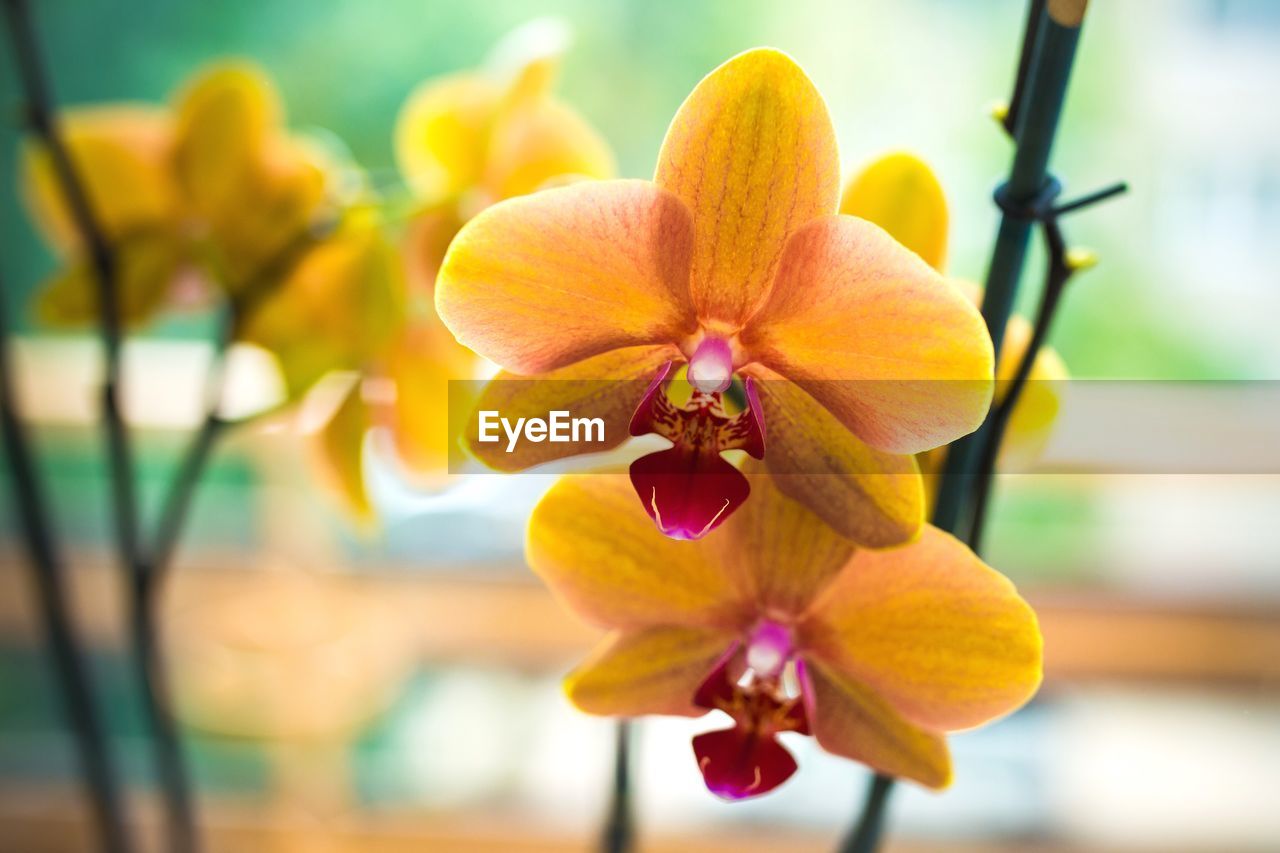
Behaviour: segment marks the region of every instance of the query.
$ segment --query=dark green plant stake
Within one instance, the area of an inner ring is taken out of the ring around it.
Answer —
[[[48,154],[66,204],[86,249],[97,281],[104,360],[102,414],[106,435],[117,543],[126,577],[130,633],[136,663],[143,686],[143,704],[154,738],[156,772],[165,804],[167,849],[171,853],[193,853],[197,848],[194,813],[182,748],[165,691],[153,615],[146,606],[147,575],[139,542],[138,505],[134,485],[131,443],[120,407],[122,325],[118,287],[118,267],[115,255],[92,209],[88,194],[58,130],[53,109],[53,101],[40,58],[28,4],[25,0],[3,0],[26,105],[26,120]]]
[[[1121,183],[1066,204],[1054,204],[1060,186],[1047,169],[1063,106],[1087,0],[1030,0],[1013,95],[1002,123],[1016,145],[1010,176],[994,195],[1003,214],[988,272],[981,310],[998,358],[1022,274],[1032,226],[1042,224],[1049,251],[1049,269],[1030,344],[1000,405],[994,406],[978,431],[953,443],[947,455],[932,521],[935,525],[964,539],[977,553],[980,547],[998,451],[1010,415],[1025,385],[1036,356],[1045,341],[1066,282],[1074,272],[1058,222],[1060,216],[1117,195],[1127,188]],[[842,853],[874,853],[879,847],[885,821],[885,809],[895,781],[891,777],[875,774],[856,823],[839,848]]]
[[[90,682],[89,669],[69,613],[64,578],[64,563],[58,549],[30,442],[18,413],[9,355],[10,331],[7,321],[4,288],[0,283],[0,426],[10,467],[12,495],[31,569],[46,642],[74,737],[101,850],[107,853],[128,853],[134,849],[125,825],[125,811],[116,767],[109,750],[99,707]]]
[[[630,780],[631,773],[630,764],[633,723],[629,720],[624,719],[617,722],[615,736],[615,749],[611,797],[604,827],[601,837],[601,850],[605,853],[628,853],[634,849],[635,842]]]

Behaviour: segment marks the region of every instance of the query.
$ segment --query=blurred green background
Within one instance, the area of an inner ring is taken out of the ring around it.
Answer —
[[[401,0],[370,2],[198,2],[47,0],[39,15],[58,97],[64,104],[120,99],[164,100],[195,67],[226,55],[252,56],[277,78],[296,128],[323,128],[340,137],[383,189],[397,184],[390,135],[399,106],[415,84],[428,77],[477,66],[500,35],[535,16],[556,16],[570,23],[577,39],[564,64],[561,93],[603,131],[627,176],[648,176],[668,120],[695,82],[729,55],[765,43],[792,52],[815,80],[835,115],[846,172],[886,149],[909,148],[922,154],[940,170],[953,207],[952,272],[976,280],[983,275],[996,220],[988,195],[1008,161],[1009,147],[983,110],[1008,94],[1022,20],[1022,3],[1011,0],[869,2],[826,0],[718,3],[606,1],[444,3]],[[1263,0],[1131,0],[1094,5],[1082,47],[1055,162],[1071,193],[1125,177],[1133,193],[1071,222],[1072,239],[1101,252],[1102,264],[1073,289],[1056,337],[1076,376],[1266,378],[1280,357],[1260,318],[1278,308],[1274,276],[1280,181],[1273,139],[1252,131],[1271,127],[1280,9]],[[21,301],[50,266],[9,189],[18,127],[11,119],[0,142],[6,190],[0,199],[0,221],[11,300]],[[11,69],[6,67],[0,97],[14,103]]]

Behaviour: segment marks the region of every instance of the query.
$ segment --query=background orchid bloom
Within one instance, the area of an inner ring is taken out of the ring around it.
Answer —
[[[68,144],[121,264],[121,293],[126,319],[137,326],[175,301],[189,300],[211,289],[221,291],[231,304],[233,340],[263,347],[275,356],[283,378],[286,402],[302,399],[324,375],[337,371],[366,371],[373,365],[400,370],[392,334],[403,324],[405,296],[398,251],[386,238],[377,203],[361,185],[359,171],[284,129],[281,101],[267,76],[252,65],[230,61],[201,72],[182,88],[171,109],[141,106],[95,107],[68,114]],[[50,322],[83,325],[97,320],[97,283],[84,258],[45,153],[32,145],[24,161],[24,179],[33,215],[52,245],[67,259],[67,266],[40,295],[39,313]],[[362,518],[369,514],[359,454],[364,435],[353,424],[367,414],[353,403],[334,407],[319,442],[320,455],[346,503]]]
[[[140,325],[174,302],[192,301],[206,287],[222,288],[233,298],[257,282],[258,277],[334,203],[334,168],[318,148],[285,132],[280,102],[267,76],[250,64],[228,61],[200,73],[181,89],[170,109],[144,105],[117,105],[67,110],[64,121],[68,146],[93,206],[117,252],[123,318],[131,325]],[[47,153],[34,143],[27,146],[21,165],[24,193],[34,221],[65,265],[38,297],[37,312],[44,321],[57,325],[85,325],[97,318],[97,292],[95,280],[58,187]]]
[[[576,111],[551,94],[569,35],[565,27],[552,20],[538,20],[515,29],[494,47],[485,69],[458,73],[424,82],[411,94],[400,111],[395,130],[395,153],[401,173],[417,201],[418,210],[409,228],[406,249],[411,285],[430,293],[447,247],[462,224],[496,201],[530,193],[561,177],[610,178],[617,172],[612,151],[597,131]]]
[[[435,314],[432,294],[436,273],[451,239],[461,224],[491,202],[536,190],[551,182],[613,175],[613,156],[604,141],[578,114],[550,94],[567,35],[553,22],[541,21],[517,29],[496,46],[486,72],[462,73],[423,83],[407,99],[396,125],[396,154],[404,179],[419,201],[406,231],[403,272],[389,270],[383,244],[373,232],[362,238],[361,229],[319,270],[299,269],[298,278],[312,277],[309,290],[317,303],[291,319],[314,328],[337,329],[334,340],[358,345],[357,318],[369,328],[369,306],[322,295],[351,279],[340,264],[363,263],[374,274],[393,278],[395,320],[388,333],[346,366],[361,370],[320,389],[302,415],[305,430],[315,431],[317,458],[345,505],[359,522],[372,521],[373,508],[364,483],[364,435],[373,427],[389,438],[406,471],[428,487],[442,482],[459,429],[445,417],[451,407],[471,404],[460,386],[450,401],[449,380],[475,376],[481,362],[473,352],[457,343]],[[311,342],[300,342],[296,358],[299,367],[332,365],[332,354],[321,351],[308,360],[306,350],[318,343],[313,334]]]
[[[638,460],[631,472],[642,502],[664,533],[694,539],[722,523],[747,495],[747,482],[719,453],[735,447],[763,457],[783,487],[859,543],[881,546],[909,541],[922,523],[923,499],[912,454],[950,441],[976,428],[991,402],[992,348],[980,316],[960,291],[877,226],[838,213],[839,169],[834,131],[822,97],[794,61],[774,49],[742,53],[707,76],[686,100],[667,131],[654,181],[588,182],[494,205],[462,229],[445,259],[435,293],[440,316],[461,342],[505,368],[480,406],[518,415],[555,408],[606,419],[606,445],[559,444],[506,455],[469,440],[480,459],[508,470],[617,443],[629,432],[654,431],[674,441],[670,450]],[[681,362],[698,393],[680,407],[664,399],[663,384]],[[721,394],[735,378],[746,379],[744,411],[731,415]]]
[[[905,152],[890,153],[869,164],[846,185],[840,212],[875,222],[940,272],[945,272],[948,240],[948,209],[941,183],[928,165],[922,159]],[[1014,408],[1001,447],[999,461],[1002,469],[1030,465],[1039,455],[1048,441],[1061,404],[1060,383],[1067,378],[1066,368],[1058,354],[1050,348],[1042,348],[1033,363],[1029,382]],[[1008,325],[996,370],[996,401],[1000,400],[1025,353],[1033,331],[1026,319],[1014,314]],[[930,487],[944,455],[940,448],[923,456],[920,464]],[[975,305],[981,304],[982,289],[968,281],[955,282]]]
[[[1041,639],[1034,613],[1007,580],[949,535],[927,525],[916,544],[884,551],[858,550],[799,503],[785,497],[767,477],[753,477],[753,499],[723,525],[726,532],[695,543],[677,543],[655,531],[621,476],[604,474],[564,477],[546,495],[530,517],[527,562],[574,613],[610,632],[593,654],[565,680],[566,693],[576,706],[587,713],[628,717],[655,714],[695,716],[723,710],[733,727],[696,736],[692,745],[708,789],[729,800],[763,794],[788,779],[797,763],[776,738],[782,733],[812,734],[825,750],[937,789],[951,782],[951,764],[943,732],[972,727],[1013,711],[1033,695],[1041,679]]]

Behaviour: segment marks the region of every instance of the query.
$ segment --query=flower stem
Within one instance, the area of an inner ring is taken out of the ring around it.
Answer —
[[[1060,22],[1043,2],[1039,2],[1037,34],[1027,33],[1036,45],[1027,71],[1024,92],[1018,104],[1014,158],[1009,177],[1002,190],[1006,203],[990,264],[981,308],[998,358],[1025,262],[1034,219],[1024,214],[1050,187],[1048,164],[1064,102],[1080,30],[1078,19],[1069,24]],[[971,518],[971,499],[977,488],[979,454],[993,426],[994,408],[982,426],[974,433],[953,443],[949,449],[935,508],[933,523],[948,532],[958,533]]]
[[[121,409],[121,354],[123,335],[117,258],[93,210],[89,195],[58,129],[51,94],[39,54],[28,3],[24,0],[3,0],[31,128],[46,149],[64,199],[89,258],[98,286],[100,329],[104,354],[102,408],[112,489],[112,503],[118,548],[130,591],[127,597],[134,655],[143,687],[144,708],[153,731],[156,769],[165,803],[167,849],[173,853],[188,853],[197,849],[194,814],[180,741],[163,690],[162,663],[155,638],[154,621],[145,604],[149,582],[139,540],[138,509],[130,439]]]
[[[26,431],[18,415],[9,350],[10,339],[3,287],[0,283],[0,421],[16,508],[31,569],[45,638],[62,693],[65,710],[75,737],[79,759],[102,849],[108,853],[127,853],[134,848],[126,828],[123,797],[117,783],[118,773],[108,747],[97,700],[92,691],[87,664],[69,613],[64,577],[64,567]]]
[[[873,777],[868,787],[864,804],[858,820],[839,848],[839,853],[872,853],[878,848],[885,821],[885,812],[887,803],[895,783],[893,777],[877,773]]]
[[[634,849],[634,826],[631,799],[630,766],[632,731],[632,722],[625,719],[617,721],[612,794],[601,840],[601,853],[627,853]]]
[[[1051,4],[1043,0],[1030,0],[1013,95],[1003,124],[1015,143],[1015,153],[1008,180],[997,192],[1003,214],[988,272],[981,310],[998,359],[1025,262],[1030,235],[1036,218],[1027,214],[1040,200],[1051,199],[1057,187],[1047,169],[1064,102],[1087,0],[1064,0]],[[979,539],[990,493],[990,482],[1004,424],[1026,380],[1025,374],[1006,396],[1003,407],[994,407],[978,431],[953,443],[948,451],[931,523],[958,536],[969,521],[968,541]],[[841,847],[842,853],[873,853],[878,849],[884,822],[884,807],[895,783],[891,777],[877,774],[867,793],[858,822]],[[1036,348],[1043,342],[1061,287],[1054,294],[1046,293],[1047,314],[1043,310],[1032,342]],[[1024,364],[1028,374],[1032,362]]]

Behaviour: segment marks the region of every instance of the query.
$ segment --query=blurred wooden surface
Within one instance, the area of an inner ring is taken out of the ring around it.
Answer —
[[[439,816],[397,813],[354,816],[321,822],[302,815],[283,815],[258,808],[221,804],[204,806],[202,832],[207,853],[492,853],[589,853],[596,849],[593,839],[571,830],[540,824],[518,815],[452,813]],[[14,792],[0,788],[0,851],[20,853],[82,853],[92,849],[86,834],[87,826],[72,794],[58,791]],[[666,833],[641,836],[637,853],[831,853],[835,835],[755,826],[726,826],[700,833]],[[1092,844],[1073,845],[1047,840],[970,841],[966,840],[929,841],[890,839],[882,853],[1106,853],[1107,848]],[[135,827],[142,837],[153,839],[157,828],[149,808]],[[145,853],[161,853],[155,846],[148,846]],[[1160,853],[1182,853],[1163,846]]]
[[[1245,601],[1204,605],[1100,591],[1025,591],[1037,610],[1045,637],[1047,680],[1140,680],[1205,683],[1242,687],[1280,684],[1280,605]],[[358,573],[317,573],[316,577],[370,600],[387,614],[419,660],[495,664],[533,671],[553,671],[568,666],[593,642],[598,632],[569,615],[539,583],[522,571],[487,567],[463,578],[460,574],[365,571]],[[240,568],[244,556],[228,556],[222,561],[208,555],[176,572],[166,598],[170,620],[186,618],[191,608],[249,589],[265,575],[262,571]],[[98,646],[119,647],[122,639],[117,574],[100,560],[76,559],[74,598],[85,636]],[[13,552],[0,552],[0,640],[31,642],[35,636],[26,577]]]

